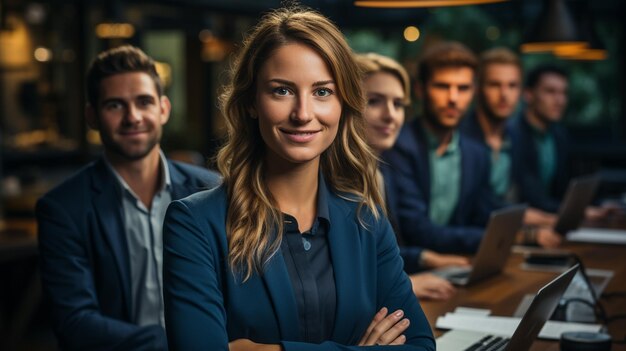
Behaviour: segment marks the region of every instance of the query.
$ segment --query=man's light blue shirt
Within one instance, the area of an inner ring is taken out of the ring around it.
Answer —
[[[132,314],[131,318],[137,325],[142,326],[158,324],[165,327],[162,291],[163,242],[162,237],[163,222],[167,208],[172,199],[171,192],[171,180],[165,156],[161,152],[160,157],[161,183],[159,189],[153,197],[150,209],[146,207],[123,179],[115,170],[108,161],[106,163],[118,181],[119,186],[116,190],[122,201],[124,226],[127,240],[130,262],[132,305]]]

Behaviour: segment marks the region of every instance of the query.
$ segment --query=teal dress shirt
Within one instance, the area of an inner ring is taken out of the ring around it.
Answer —
[[[433,223],[440,225],[447,225],[459,201],[461,178],[461,152],[459,146],[459,132],[455,131],[446,149],[442,155],[437,155],[437,148],[439,144],[439,139],[426,128],[424,128],[427,141],[430,169],[431,188],[430,189],[430,198],[429,217]]]
[[[493,191],[497,198],[502,199],[506,198],[511,185],[512,160],[511,153],[511,143],[508,138],[504,140],[500,150],[494,150],[490,148],[491,154],[491,161],[490,184]]]

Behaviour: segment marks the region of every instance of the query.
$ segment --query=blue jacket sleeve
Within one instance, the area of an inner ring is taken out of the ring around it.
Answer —
[[[418,346],[428,350],[435,350],[435,342],[428,322],[422,310],[418,300],[415,296],[412,289],[411,283],[403,269],[403,265],[392,229],[387,220],[381,220],[376,222],[378,223],[377,264],[378,289],[377,294],[380,307],[386,306],[392,311],[396,309],[402,309],[411,322],[410,326],[405,333],[407,339],[406,344]]]
[[[86,234],[81,231],[75,221],[67,212],[63,206],[52,199],[44,197],[38,202],[36,210],[39,232],[39,244],[43,289],[46,297],[50,300],[53,325],[61,346],[65,350],[167,350],[167,344],[164,329],[158,325],[141,327],[103,315],[100,311],[91,264],[87,254],[88,244],[84,238]]]
[[[399,231],[397,213],[397,202],[396,197],[397,191],[394,177],[391,176],[391,170],[388,164],[381,161],[379,164],[379,168],[383,176],[385,188],[385,201],[388,218],[396,235],[397,242],[400,248],[400,254],[404,262],[404,270],[408,273],[413,273],[421,269],[419,263],[423,249],[421,247],[413,246],[407,246]]]
[[[514,186],[515,186],[521,200],[526,202],[531,206],[536,207],[544,211],[554,213],[558,212],[559,200],[551,196],[545,191],[539,174],[537,168],[537,161],[533,160],[530,146],[515,144],[525,140],[520,136],[513,140],[512,157],[513,161],[512,165]]]
[[[505,202],[498,199],[493,190],[490,183],[491,167],[491,163],[489,154],[484,152],[481,148],[475,148],[473,152],[476,154],[472,156],[472,164],[471,169],[467,169],[478,182],[476,194],[476,197],[468,199],[473,207],[473,211],[471,211],[471,224],[483,228],[487,226],[490,216],[493,211],[506,206]],[[466,152],[470,152],[468,147]]]
[[[402,257],[404,265],[404,271],[409,274],[415,273],[423,269],[420,265],[421,256],[423,251],[422,247],[412,246],[400,246],[400,256]]]
[[[206,239],[212,233],[204,233],[197,224],[195,219],[188,207],[183,202],[173,201],[168,208],[164,223],[163,275],[166,328],[170,350],[228,350],[229,339],[226,330],[226,314],[221,286],[218,276],[219,265],[213,247]]]
[[[552,197],[541,189],[544,187],[539,176],[528,171],[520,170],[519,174],[516,178],[519,187],[519,191],[522,195],[522,199],[532,206],[547,212],[554,213],[558,211],[560,204],[559,200]]]

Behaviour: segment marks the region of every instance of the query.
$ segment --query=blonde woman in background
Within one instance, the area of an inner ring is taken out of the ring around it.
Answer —
[[[430,328],[405,274],[391,227],[383,214],[384,206],[376,180],[376,161],[365,140],[360,72],[342,35],[329,20],[315,12],[304,9],[280,9],[267,14],[246,39],[234,64],[232,82],[227,86],[222,101],[229,136],[218,156],[218,166],[225,180],[222,186],[170,204],[164,226],[164,294],[168,340],[172,350],[357,350],[364,346],[384,349],[393,344],[396,350],[435,350],[435,345]]]
[[[365,114],[367,142],[378,156],[393,146],[405,119],[405,109],[410,102],[410,81],[406,70],[397,62],[391,58],[374,53],[369,53],[355,56],[364,74],[363,85],[367,103]],[[450,298],[455,292],[455,288],[446,280],[429,273],[415,273],[421,270],[442,267],[450,265],[469,265],[468,260],[464,257],[452,255],[444,255],[428,250],[413,246],[405,246],[401,235],[397,232],[397,237],[401,254],[404,260],[404,269],[410,275],[413,291],[417,297],[442,300]],[[386,202],[387,214],[396,230],[395,210],[397,206],[394,196],[395,192],[391,190],[393,186],[393,177],[385,176],[390,170],[387,164],[380,162],[379,167],[378,179]]]

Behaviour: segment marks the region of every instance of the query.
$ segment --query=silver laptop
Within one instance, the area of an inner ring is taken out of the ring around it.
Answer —
[[[567,191],[561,203],[558,214],[558,219],[555,225],[555,231],[561,235],[565,235],[570,231],[577,229],[582,222],[585,216],[585,209],[591,202],[598,186],[599,182],[599,177],[595,175],[587,176],[575,178],[569,183]]]
[[[571,322],[596,323],[596,312],[594,307],[597,303],[599,297],[614,275],[613,271],[609,270],[589,268],[585,268],[581,265],[579,270],[564,293],[561,303],[562,308],[561,313],[553,315],[550,319],[561,320]],[[522,317],[530,305],[534,296],[531,294],[526,294],[522,300],[514,313],[514,317]],[[564,269],[557,272],[565,271]],[[552,271],[556,271],[555,267]]]
[[[432,273],[436,275],[444,278],[457,285],[467,285],[492,276],[501,272],[510,254],[511,248],[515,240],[516,233],[521,227],[527,205],[515,205],[492,212],[486,229],[477,252],[470,267],[458,267],[454,266],[433,270]]]
[[[579,268],[579,266],[575,265],[542,288],[537,293],[527,311],[522,318],[519,324],[510,338],[477,332],[457,330],[453,330],[446,333],[437,339],[437,351],[457,351],[462,350],[483,351],[487,350],[492,351],[525,351],[529,350],[532,344],[548,319],[554,311],[561,297]]]

